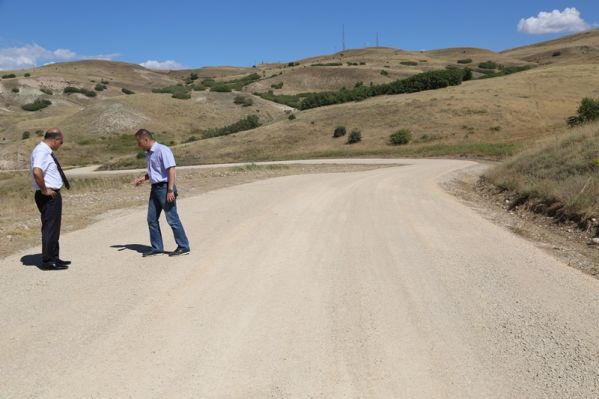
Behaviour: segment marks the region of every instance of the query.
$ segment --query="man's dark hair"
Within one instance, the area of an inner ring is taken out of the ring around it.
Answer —
[[[44,136],[45,141],[46,140],[51,139],[56,139],[61,137],[62,135],[62,133],[61,132],[51,131],[47,131]]]
[[[135,134],[135,137],[138,138],[149,137],[147,138],[153,139],[153,136],[151,132],[147,130],[142,128],[143,129],[139,129]]]

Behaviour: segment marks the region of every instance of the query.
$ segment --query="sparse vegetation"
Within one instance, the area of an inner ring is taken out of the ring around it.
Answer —
[[[24,140],[29,139],[31,135],[29,131],[24,131],[21,136],[22,140]]]
[[[380,74],[384,76],[388,76],[389,74],[386,70],[382,70],[381,69]]]
[[[271,87],[271,88],[276,89],[280,89],[282,88],[284,84],[283,82],[280,82],[276,84],[272,84]]]
[[[311,64],[311,66],[318,67],[330,67],[341,66],[344,64],[340,62],[330,62],[328,63],[317,63]]]
[[[402,145],[407,144],[411,141],[413,137],[412,132],[408,129],[400,129],[390,135],[390,143],[394,145]]]
[[[177,92],[173,93],[171,97],[177,99],[181,99],[186,100],[191,98],[191,94],[189,92],[185,92],[181,91],[182,92]]]
[[[5,79],[16,78],[16,76],[13,72],[13,74],[6,74],[2,75],[2,78]]]
[[[124,94],[129,95],[135,94],[135,92],[126,88],[122,88],[121,90]]]
[[[490,78],[508,75],[511,74],[527,70],[531,68],[531,67],[527,65],[521,66],[511,66],[505,67],[500,65],[499,71],[489,70],[479,70],[478,72],[485,74],[478,79]]]
[[[254,92],[253,94],[267,100],[282,104],[295,108],[300,108],[301,101],[307,94],[290,95],[280,94],[274,94],[271,89],[267,92],[263,93]]]
[[[20,89],[16,87],[14,88],[13,88],[10,90],[14,93],[19,93],[20,91]]]
[[[412,61],[401,61],[400,63],[401,65],[412,66],[417,66],[418,64],[418,62]]]
[[[257,115],[249,115],[248,117],[232,124],[221,128],[211,129],[204,132],[202,136],[204,139],[214,137],[226,135],[242,131],[249,130],[259,127],[261,124]]]
[[[291,113],[290,115],[289,113],[288,120],[292,120],[296,119],[296,118],[295,114]]]
[[[468,58],[464,59],[457,60],[458,65],[459,64],[468,64],[472,63],[472,59]]]
[[[299,66],[301,64],[298,62],[290,62],[286,65],[289,67]]]
[[[561,52],[560,51],[556,51],[552,53],[552,57],[556,57],[561,55]]]
[[[217,92],[231,92],[232,90],[231,86],[230,86],[223,82],[216,82],[211,86],[210,91]]]
[[[338,126],[334,129],[333,136],[335,138],[341,137],[346,135],[346,128],[343,126]]]
[[[107,87],[105,84],[99,83],[95,85],[94,89],[99,92],[100,91],[102,91],[108,88]]]
[[[355,129],[350,132],[350,133],[347,140],[347,144],[353,144],[361,141],[362,137],[361,132],[359,129]]]
[[[43,99],[38,99],[33,102],[34,103],[29,103],[22,106],[21,108],[26,111],[31,111],[31,112],[40,110],[47,107],[52,104],[51,101]]]
[[[24,77],[29,77],[32,75],[30,73],[26,73],[25,72]]]

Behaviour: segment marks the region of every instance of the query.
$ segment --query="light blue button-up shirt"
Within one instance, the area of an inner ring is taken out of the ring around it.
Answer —
[[[175,160],[172,152],[170,148],[157,142],[156,141],[146,155],[147,163],[147,173],[151,184],[163,182],[168,182],[168,168],[176,166]]]

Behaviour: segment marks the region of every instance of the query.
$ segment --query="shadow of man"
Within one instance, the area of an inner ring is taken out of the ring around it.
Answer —
[[[20,259],[24,267],[25,266],[34,266],[43,271],[51,271],[49,270],[59,271],[55,269],[50,269],[43,267],[42,255],[43,254],[39,253],[38,254],[34,254],[26,255],[22,257]],[[62,270],[64,269],[60,269],[58,270]]]
[[[142,253],[142,254],[152,249],[151,247],[147,245],[137,244],[118,244],[114,245],[111,245],[111,248],[115,248],[119,251],[122,251],[126,249],[129,250],[134,251],[138,253]]]

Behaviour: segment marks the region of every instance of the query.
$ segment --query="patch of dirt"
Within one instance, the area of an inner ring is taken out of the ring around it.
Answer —
[[[558,221],[553,217],[531,211],[524,204],[514,207],[512,194],[500,191],[495,187],[487,183],[482,182],[479,177],[492,164],[486,163],[477,165],[454,173],[446,177],[442,184],[447,191],[454,195],[470,207],[477,210],[483,217],[527,239],[564,263],[594,277],[599,279],[599,241],[594,239],[593,229],[581,229],[576,223],[569,221]]]

